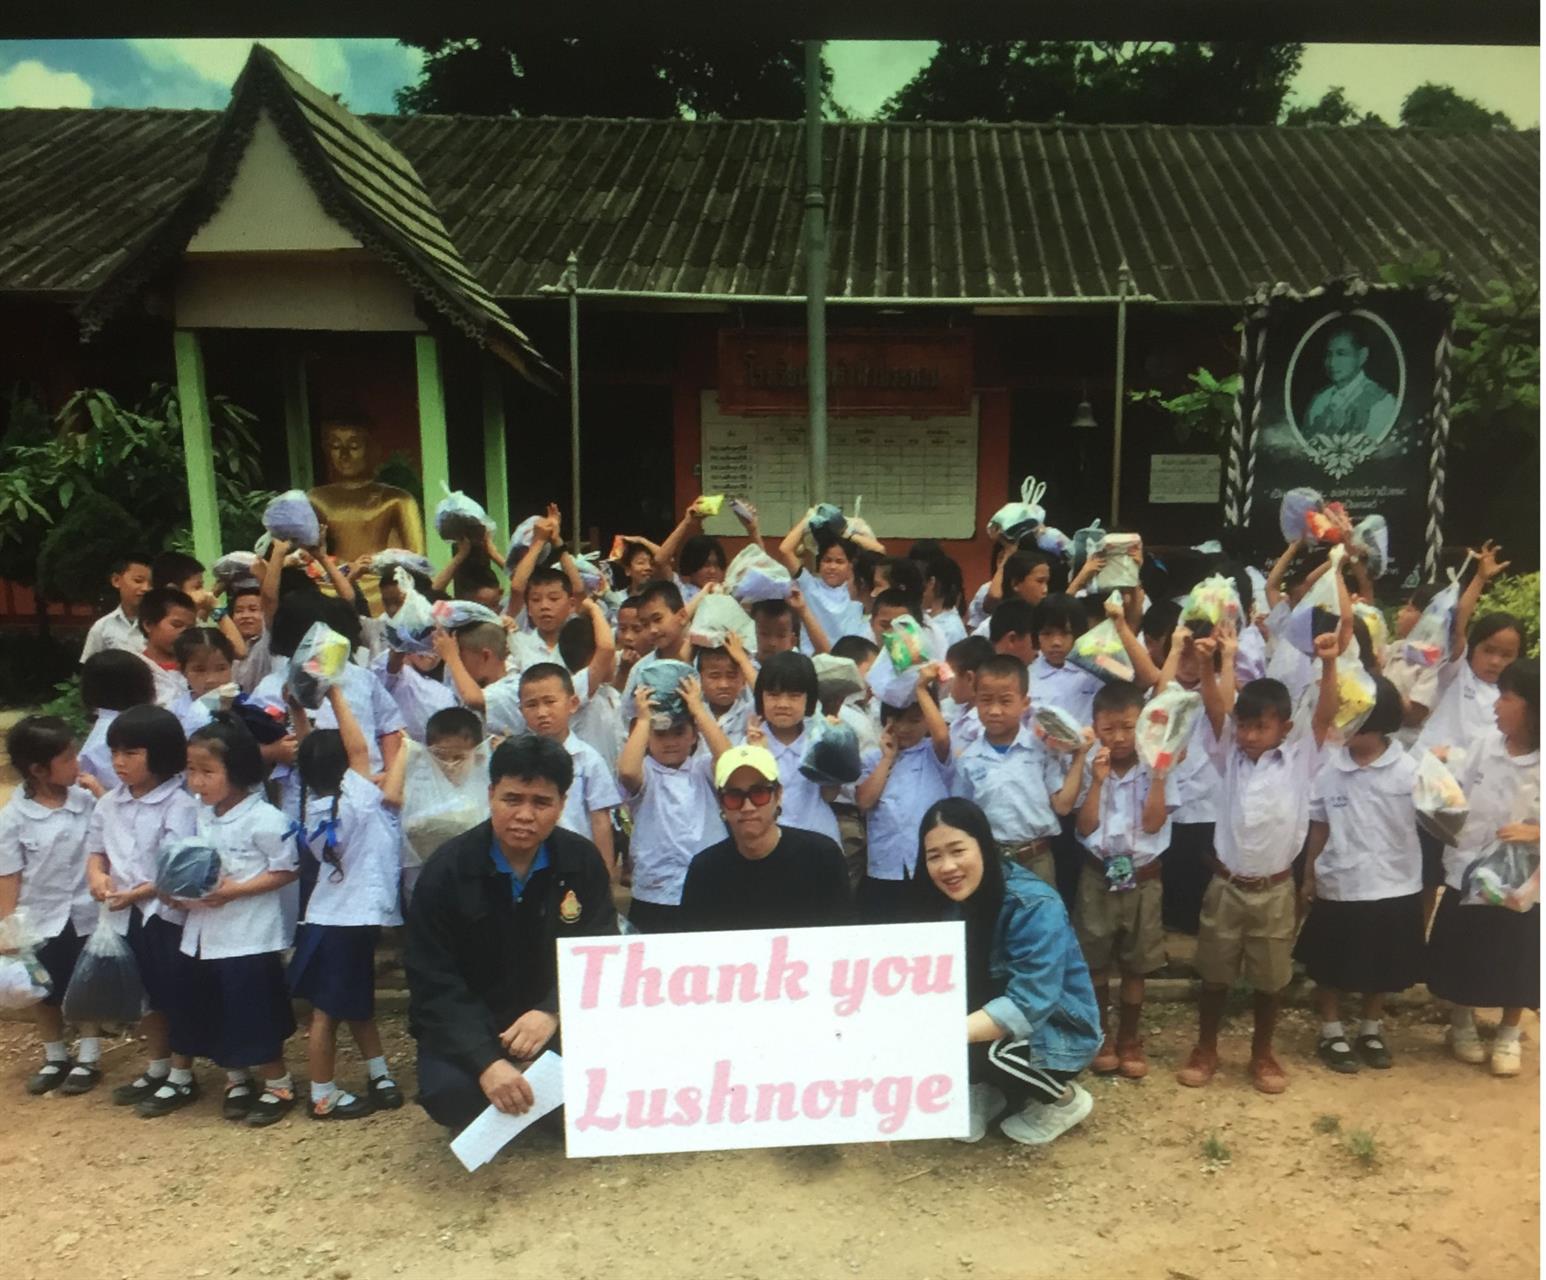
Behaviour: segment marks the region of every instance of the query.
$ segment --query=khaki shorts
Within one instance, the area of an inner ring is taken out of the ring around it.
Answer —
[[[1088,967],[1093,971],[1109,971],[1114,958],[1122,975],[1146,976],[1163,968],[1167,960],[1161,915],[1162,882],[1159,877],[1143,880],[1130,890],[1112,892],[1102,872],[1089,864],[1081,870],[1075,909],[1075,930]]]
[[[1216,876],[1205,890],[1194,966],[1205,984],[1230,986],[1242,972],[1247,983],[1261,993],[1276,993],[1288,985],[1292,977],[1292,950],[1296,925],[1296,889],[1291,877],[1262,889],[1245,890]]]
[[[1044,839],[1009,848],[1008,853],[1010,860],[1032,873],[1049,885],[1056,887],[1056,877],[1054,860],[1049,840]]]
[[[834,806],[841,839],[841,844],[849,874],[851,888],[856,888],[867,874],[867,841],[864,820],[857,809],[850,806]]]

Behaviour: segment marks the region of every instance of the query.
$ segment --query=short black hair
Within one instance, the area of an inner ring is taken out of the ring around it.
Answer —
[[[247,597],[261,598],[262,594],[261,585],[253,579],[243,578],[231,584],[227,592],[227,600],[229,605],[233,606],[237,600]]]
[[[902,590],[912,597],[922,599],[924,580],[923,568],[918,562],[909,558],[889,557],[883,563],[888,575],[888,588]]]
[[[1270,714],[1285,722],[1292,719],[1293,705],[1287,687],[1279,680],[1264,677],[1249,681],[1239,690],[1233,710],[1236,720],[1256,721]]]
[[[1092,703],[1092,718],[1104,712],[1123,712],[1134,709],[1142,710],[1145,701],[1142,691],[1133,683],[1125,681],[1115,681],[1104,685],[1096,691]]]
[[[569,672],[578,672],[589,666],[596,653],[595,629],[591,618],[586,612],[569,619],[560,629],[557,646],[559,655]]]
[[[177,588],[164,586],[150,589],[141,600],[138,613],[138,620],[141,630],[145,631],[163,621],[173,609],[181,608],[196,614],[196,606],[190,597]]]
[[[970,635],[950,646],[946,654],[946,663],[960,674],[975,672],[988,660],[996,655],[992,642],[986,637],[978,635]]]
[[[957,609],[964,594],[964,579],[960,565],[953,559],[944,555],[938,555],[925,562],[925,582],[934,581],[936,594],[946,609]]]
[[[809,657],[797,651],[785,651],[769,658],[760,668],[754,690],[756,710],[760,717],[763,713],[763,702],[765,693],[804,693],[807,699],[806,716],[815,714],[819,702],[818,681],[813,662]]]
[[[1050,594],[1037,605],[1035,626],[1037,634],[1050,631],[1065,631],[1077,636],[1083,633],[1087,625],[1087,618],[1083,605],[1074,598],[1062,593]]]
[[[1441,589],[1440,584],[1429,582],[1419,586],[1409,595],[1408,602],[1419,611],[1424,610]]]
[[[1181,604],[1171,600],[1153,601],[1144,613],[1140,623],[1140,631],[1143,636],[1158,641],[1169,640],[1180,620]]]
[[[121,650],[105,650],[90,656],[82,666],[80,688],[82,700],[86,707],[94,711],[125,711],[131,707],[153,703],[155,699],[154,679],[149,663],[140,655]]]
[[[1051,566],[1051,558],[1039,550],[1029,548],[1014,551],[1005,562],[1002,579],[1004,590],[1012,593],[1019,584],[1041,565]]]
[[[816,556],[818,562],[825,553],[835,546],[841,549],[851,565],[857,558],[859,551],[858,546],[847,537],[834,533],[829,529],[824,529],[815,536]]]
[[[1285,571],[1282,582],[1285,590],[1296,588],[1303,583],[1308,576],[1325,563],[1329,552],[1328,548],[1317,546],[1299,554],[1289,565]]]
[[[30,771],[35,767],[47,769],[55,758],[75,745],[74,736],[67,722],[60,717],[41,715],[29,715],[17,722],[6,734],[6,750],[12,765],[22,777],[24,787],[30,795],[31,782]]]
[[[186,767],[186,739],[182,725],[173,713],[155,705],[142,705],[128,709],[114,719],[107,730],[106,741],[110,750],[145,749],[148,772],[157,778],[165,780],[182,773]]]
[[[941,543],[935,538],[917,539],[908,549],[906,558],[924,564],[944,554]]]
[[[204,565],[193,556],[177,551],[165,551],[156,556],[150,565],[153,585],[157,587],[175,586],[180,588],[182,583],[195,574],[203,576],[205,572]]]
[[[462,706],[450,706],[441,709],[429,717],[425,727],[425,740],[426,744],[449,738],[461,738],[477,744],[484,737],[482,723],[476,713]]]
[[[1375,699],[1373,707],[1357,732],[1387,736],[1395,734],[1402,728],[1404,716],[1404,704],[1401,694],[1391,682],[1378,674],[1374,677],[1375,689]]]
[[[683,544],[678,557],[679,573],[685,576],[697,572],[705,566],[710,559],[716,559],[721,569],[726,566],[727,560],[722,546],[718,539],[710,535],[699,534],[688,538]]]
[[[1509,664],[1500,674],[1497,685],[1500,694],[1512,694],[1525,700],[1529,708],[1531,741],[1538,747],[1540,732],[1540,692],[1539,665],[1536,660],[1521,658]]]
[[[188,739],[189,747],[200,746],[211,750],[222,759],[229,779],[233,786],[249,791],[261,785],[266,773],[258,743],[251,732],[239,718],[228,712],[216,712],[209,723],[194,732]]]
[[[478,558],[466,560],[455,575],[454,584],[457,595],[464,597],[475,591],[492,589],[499,590],[501,586],[500,581],[491,564],[485,559]]]
[[[643,584],[635,598],[637,607],[642,608],[652,602],[661,602],[669,612],[677,612],[685,607],[680,590],[674,582],[664,579],[656,579]]]
[[[234,649],[229,640],[217,627],[192,627],[180,634],[174,643],[173,652],[179,666],[185,666],[193,655],[202,651],[213,650],[220,652],[230,663],[235,661]]]
[[[643,602],[641,596],[635,595],[624,598],[618,606],[619,613],[626,609],[632,609],[636,611],[641,607]]]
[[[308,630],[317,622],[326,620],[325,597],[314,589],[298,590],[282,596],[278,603],[270,629],[269,645],[270,653],[279,657],[291,657]]]
[[[851,660],[858,665],[870,660],[879,654],[879,646],[868,637],[860,635],[844,635],[832,644],[829,652],[833,657]]]
[[[508,777],[523,781],[550,781],[562,796],[567,794],[574,781],[574,764],[569,753],[562,744],[554,740],[529,734],[507,739],[496,748],[491,757],[489,775],[491,788]]]
[[[989,620],[989,639],[994,644],[1011,633],[1034,637],[1038,634],[1038,616],[1036,607],[1016,596],[1005,599],[993,610]]]
[[[1015,680],[1022,695],[1029,693],[1029,671],[1025,664],[1011,654],[995,654],[979,666],[976,673],[979,685],[982,679],[991,677],[1000,678],[1009,678]]]
[[[696,646],[694,657],[696,666],[701,672],[705,660],[711,658],[721,658],[732,663],[739,670],[739,664],[728,650],[722,647]]]
[[[786,619],[790,622],[794,636],[798,639],[801,633],[799,618],[786,600],[782,599],[757,600],[750,605],[749,614],[754,621],[773,622]]]
[[[570,586],[567,576],[562,569],[551,565],[535,568],[530,575],[526,584],[524,594],[528,594],[533,587],[547,585],[557,585],[563,587],[567,594]]]
[[[909,711],[916,710],[921,712],[921,705],[916,701],[910,702],[903,706],[897,706],[883,700],[880,701],[879,717],[881,725],[884,726],[899,718]]]
[[[913,592],[901,587],[893,585],[873,595],[871,605],[872,615],[883,608],[900,608],[917,621],[921,616],[922,612],[921,592]]]
[[[522,696],[529,685],[548,679],[555,679],[560,682],[566,695],[574,695],[574,684],[569,671],[561,664],[550,662],[542,662],[531,665],[522,671],[519,678],[518,691]]]
[[[489,621],[477,621],[458,628],[452,633],[459,646],[466,646],[474,650],[482,648],[499,655],[507,655],[509,651],[509,637],[502,624]]]
[[[134,550],[117,555],[111,562],[110,575],[118,575],[124,573],[133,565],[142,565],[150,570],[152,563],[152,557],[147,551],[139,550]]]

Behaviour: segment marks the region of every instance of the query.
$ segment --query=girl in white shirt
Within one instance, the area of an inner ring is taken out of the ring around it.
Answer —
[[[264,768],[258,744],[239,719],[223,711],[188,740],[187,787],[201,802],[198,835],[209,841],[220,857],[221,879],[203,898],[173,902],[187,912],[180,952],[192,962],[185,967],[190,1022],[200,1028],[199,1043],[188,1052],[211,1058],[228,1071],[223,1116],[258,1128],[275,1123],[294,1106],[294,1085],[283,1059],[283,1045],[296,1028],[280,953],[289,945],[279,891],[297,878],[297,858],[290,820],[262,799]],[[255,1069],[263,1083],[259,1093],[252,1074]]]
[[[106,741],[108,729],[116,716],[131,707],[154,705],[156,700],[155,683],[149,667],[138,654],[115,649],[100,652],[88,658],[82,666],[80,687],[81,699],[88,710],[94,714],[96,720],[79,752],[79,768],[106,786],[113,778],[111,754]]]
[[[184,913],[160,900],[155,887],[158,853],[164,844],[196,833],[199,803],[183,789],[181,776],[186,765],[186,739],[176,716],[160,707],[146,706],[129,709],[115,720],[107,733],[117,785],[98,802],[89,827],[87,876],[91,897],[109,907],[108,924],[121,936],[126,936],[139,968],[148,1009],[139,1026],[150,1056],[142,1074],[113,1091],[115,1105],[133,1105],[146,1118],[164,1116],[198,1099],[187,1044],[191,1038],[181,1013],[183,959],[180,950]]]
[[[37,1095],[56,1090],[69,1096],[86,1092],[100,1082],[100,1038],[96,1028],[83,1026],[76,1059],[70,1058],[63,1041],[62,1000],[97,913],[85,882],[88,828],[95,796],[80,783],[76,745],[68,724],[56,716],[25,716],[6,736],[6,753],[23,780],[0,813],[0,920],[21,908],[26,908],[31,933],[42,939],[35,956],[49,974],[49,993],[36,1008],[36,1028],[46,1061],[26,1082],[27,1093]]]
[[[188,690],[170,709],[178,718],[186,734],[194,733],[210,721],[212,710],[218,709],[218,698],[208,698],[222,688],[233,683],[234,651],[228,638],[218,629],[211,627],[195,627],[183,632],[177,639],[173,649]]]
[[[1418,766],[1394,738],[1404,713],[1401,695],[1387,679],[1376,678],[1375,705],[1358,731],[1332,753],[1312,783],[1305,872],[1300,891],[1300,909],[1309,913],[1293,953],[1317,985],[1313,999],[1322,1026],[1316,1055],[1335,1072],[1355,1073],[1361,1064],[1381,1070],[1392,1066],[1380,1023],[1385,994],[1404,990],[1422,979],[1423,964],[1422,855],[1418,844],[1414,792]],[[1342,993],[1363,993],[1361,1020],[1356,1038],[1346,1035],[1338,1010]]]
[[[380,927],[399,925],[400,830],[371,779],[368,744],[338,685],[327,692],[339,729],[310,730],[304,707],[292,702],[292,712],[301,740],[297,761],[303,785],[300,822],[307,890],[288,977],[291,993],[313,1004],[308,1048],[311,1112],[314,1119],[351,1119],[402,1106],[403,1096],[389,1072],[374,1014],[374,950]],[[338,1088],[334,1080],[339,1022],[347,1022],[369,1074],[369,1087],[362,1096]]]

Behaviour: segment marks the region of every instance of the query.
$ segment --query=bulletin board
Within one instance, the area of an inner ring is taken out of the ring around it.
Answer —
[[[872,416],[828,419],[829,497],[851,515],[855,498],[863,497],[861,513],[879,537],[963,539],[976,534],[979,400],[974,396],[966,415],[924,418]],[[702,395],[700,492],[747,497],[757,506],[764,534],[777,535],[790,528],[812,505],[808,484],[807,423],[803,417],[763,416],[752,418],[722,414],[716,392]],[[735,536],[742,528],[727,510],[705,522],[706,533]]]

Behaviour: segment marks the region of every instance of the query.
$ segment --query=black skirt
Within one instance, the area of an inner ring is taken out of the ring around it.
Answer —
[[[345,1021],[366,1021],[374,1016],[374,954],[379,930],[373,926],[337,926],[321,924],[302,924],[297,930],[294,953],[286,976],[291,994],[307,1001],[334,1019]]]
[[[1446,887],[1435,915],[1427,952],[1427,983],[1433,996],[1464,1006],[1487,1008],[1539,1008],[1540,907],[1521,913],[1502,907],[1460,904],[1460,892]]]
[[[1424,968],[1422,895],[1417,893],[1398,897],[1357,901],[1314,900],[1296,944],[1293,957],[1304,964],[1309,977],[1317,984],[1338,990],[1365,993],[1400,992],[1422,980]]]

